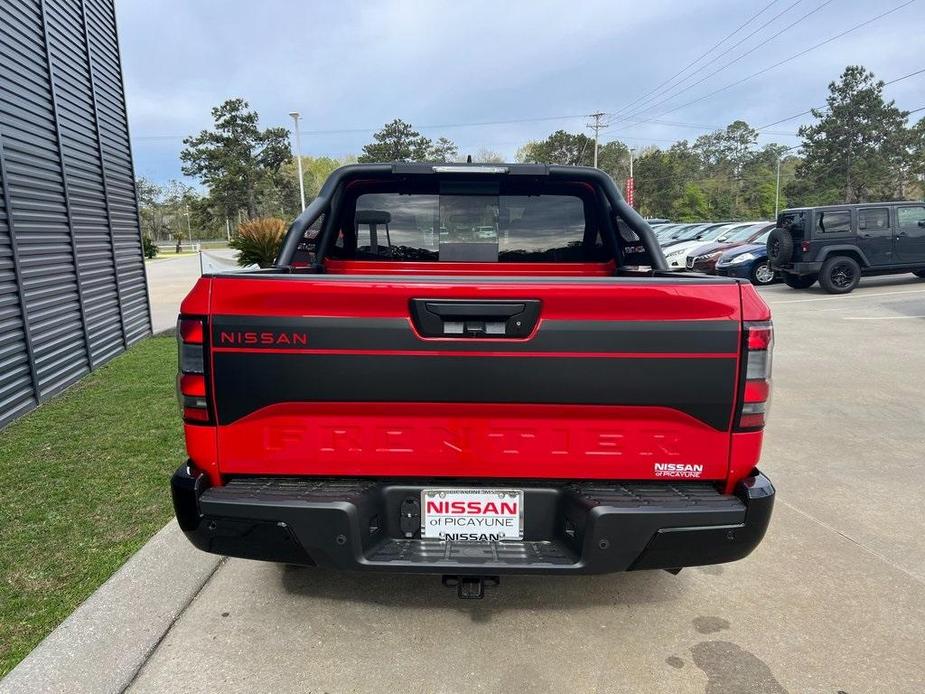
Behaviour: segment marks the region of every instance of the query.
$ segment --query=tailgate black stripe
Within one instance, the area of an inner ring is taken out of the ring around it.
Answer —
[[[477,359],[463,359],[452,356],[391,356],[313,355],[274,353],[215,352],[213,356],[219,424],[228,424],[264,407],[283,402],[427,402],[626,405],[662,406],[682,411],[721,431],[729,427],[736,384],[736,359],[586,357],[571,359],[540,357],[525,359],[487,356]]]
[[[273,348],[396,350],[541,352],[648,353],[736,354],[739,346],[738,322],[730,320],[680,321],[633,321],[543,320],[535,336],[529,340],[482,341],[478,339],[443,340],[437,341],[417,338],[407,318],[302,318],[280,317],[267,318],[219,315],[212,318],[212,344],[218,348],[246,347],[250,349]],[[259,337],[264,334],[287,337],[288,343],[280,344],[274,339],[261,345]],[[244,332],[258,335],[257,343],[243,344]],[[305,336],[305,344],[290,339],[294,333]]]

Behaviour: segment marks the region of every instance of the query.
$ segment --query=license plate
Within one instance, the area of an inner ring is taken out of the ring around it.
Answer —
[[[433,538],[458,542],[479,542],[523,539],[523,490],[482,489],[424,489],[422,493],[421,535],[425,538]]]

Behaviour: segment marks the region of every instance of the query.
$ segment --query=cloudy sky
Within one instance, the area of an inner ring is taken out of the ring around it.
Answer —
[[[863,64],[887,81],[925,68],[925,2],[902,0],[713,0],[591,0],[560,2],[496,0],[416,1],[120,0],[116,2],[137,174],[161,181],[180,176],[178,159],[182,138],[210,125],[209,109],[230,97],[243,97],[259,112],[263,126],[292,124],[287,112],[301,111],[304,154],[355,155],[382,124],[399,116],[432,138],[447,136],[459,144],[461,155],[487,148],[510,158],[525,141],[541,138],[558,128],[581,132],[594,110],[615,114],[603,139],[620,139],[635,147],[670,144],[740,119],[759,127],[824,103],[827,85],[849,64]],[[925,106],[924,72],[886,87],[886,94],[905,110]],[[760,141],[796,144],[795,130],[805,117],[766,127]],[[812,47],[894,8],[901,9],[817,48]],[[805,55],[746,79],[809,48]]]

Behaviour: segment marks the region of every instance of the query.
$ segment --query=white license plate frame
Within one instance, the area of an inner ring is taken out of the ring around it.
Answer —
[[[428,488],[421,491],[421,538],[457,542],[513,541],[522,541],[524,536],[524,493],[522,489],[468,488]],[[439,512],[432,502],[429,506],[428,501],[440,503]],[[461,511],[459,503],[465,505]]]

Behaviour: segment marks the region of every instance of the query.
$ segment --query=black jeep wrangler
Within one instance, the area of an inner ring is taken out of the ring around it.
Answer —
[[[778,216],[777,225],[768,238],[767,251],[771,267],[781,272],[787,285],[800,289],[808,288],[818,280],[823,290],[835,294],[848,293],[856,287],[861,276],[912,272],[919,277],[925,277],[925,202],[884,202],[846,205],[786,209]]]

